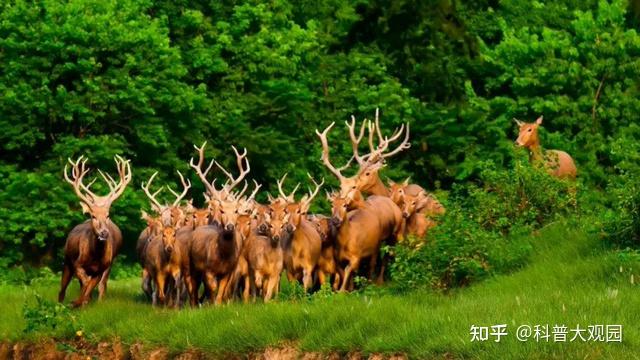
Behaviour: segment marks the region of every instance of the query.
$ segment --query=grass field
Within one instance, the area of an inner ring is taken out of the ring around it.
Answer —
[[[588,234],[573,223],[555,223],[538,232],[532,239],[534,249],[530,265],[514,274],[498,276],[473,286],[445,294],[417,292],[401,296],[388,295],[366,296],[359,294],[341,295],[300,301],[245,305],[241,304],[182,311],[155,309],[141,301],[138,279],[111,281],[107,300],[73,312],[85,333],[93,339],[110,339],[118,336],[125,344],[140,341],[150,346],[165,346],[177,351],[193,347],[217,354],[244,353],[282,344],[293,344],[305,351],[353,351],[392,353],[403,352],[414,358],[440,357],[444,355],[460,358],[541,358],[597,358],[630,359],[640,357],[640,293],[631,276],[635,270],[623,266],[617,253],[604,249],[595,235]],[[623,328],[623,343],[589,342],[519,342],[515,336],[516,327],[525,325],[564,324],[570,328],[601,324],[621,324]],[[49,299],[55,299],[58,283],[40,283],[30,287],[0,286],[0,336],[12,340],[22,339],[25,324],[21,311],[26,300],[36,292]],[[506,323],[508,335],[499,342],[471,342],[470,329],[472,324],[486,326]],[[75,297],[77,289],[73,288],[69,295]]]

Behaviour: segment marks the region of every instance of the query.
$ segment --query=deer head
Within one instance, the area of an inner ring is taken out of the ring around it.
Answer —
[[[97,180],[95,179],[86,186],[83,182],[84,176],[90,171],[86,166],[87,158],[80,156],[75,162],[70,159],[68,161],[72,168],[70,177],[67,171],[67,165],[65,165],[64,172],[64,178],[73,188],[80,201],[83,212],[91,215],[91,224],[94,233],[100,241],[106,240],[110,235],[108,224],[110,222],[109,215],[110,206],[124,191],[132,176],[130,165],[130,161],[116,155],[114,159],[115,161],[119,177],[119,181],[114,180],[110,175],[99,170],[97,170],[109,188],[109,194],[105,196],[99,196],[93,193],[90,189],[91,185]]]
[[[209,224],[210,220],[210,213],[209,209],[197,209],[193,214],[193,224],[194,228],[201,226],[204,226]]]
[[[154,236],[159,234],[162,228],[162,222],[159,217],[153,217],[143,210],[141,212],[141,217],[145,222],[147,225],[148,230],[149,228],[149,235],[150,235]]]
[[[165,252],[166,252],[170,255],[172,253],[174,248],[176,239],[175,236],[176,229],[173,225],[169,225],[167,226],[163,226],[162,231],[162,240]]]
[[[354,116],[351,117],[351,122],[344,122],[347,126],[352,147],[353,156],[346,165],[339,169],[334,167],[331,163],[329,157],[329,148],[327,138],[327,134],[334,125],[334,123],[330,124],[321,134],[317,129],[316,133],[320,138],[323,150],[321,159],[327,168],[337,177],[340,182],[340,195],[345,196],[357,189],[358,190],[367,192],[381,181],[377,172],[385,165],[385,159],[389,158],[410,147],[409,136],[409,125],[403,125],[398,129],[389,137],[383,135],[379,125],[379,110],[376,109],[375,121],[372,122],[365,119],[356,134],[356,121]],[[348,167],[354,158],[359,166],[359,170],[355,176],[348,178],[342,175],[341,171]],[[369,149],[368,153],[361,155],[359,150],[360,144],[364,137],[366,128],[368,128],[368,136],[367,140]],[[394,149],[389,152],[389,146],[401,137],[404,132],[405,136],[401,143]],[[376,136],[378,142],[376,145]]]
[[[350,205],[353,201],[353,193],[343,196],[338,192],[334,192],[330,194],[327,193],[327,199],[331,202],[332,206],[332,215],[331,220],[332,224],[337,228],[341,226],[343,222],[347,220],[347,216],[350,209]]]
[[[163,190],[164,186],[160,187],[156,192],[151,193],[150,189],[152,182],[159,172],[155,171],[147,182],[142,182],[141,187],[151,202],[152,210],[159,214],[162,221],[165,226],[171,225],[177,227],[183,226],[186,219],[186,216],[184,210],[180,205],[180,203],[187,193],[191,186],[189,179],[185,180],[180,171],[177,171],[184,189],[181,194],[179,194],[170,188],[167,189],[175,196],[173,203],[169,205],[168,203],[161,204],[157,197],[158,194]]]
[[[405,191],[404,192],[405,187],[409,185],[409,182],[410,178],[407,178],[406,180],[401,183],[396,183],[390,180],[389,183],[389,187],[390,197],[394,203],[395,203],[400,206],[403,203]]]
[[[514,118],[514,120],[517,124],[519,128],[519,133],[518,137],[515,142],[517,146],[523,147],[530,148],[539,146],[540,142],[539,143],[538,129],[541,124],[543,120],[543,116],[540,116],[535,122],[531,123],[526,123],[521,121]]]

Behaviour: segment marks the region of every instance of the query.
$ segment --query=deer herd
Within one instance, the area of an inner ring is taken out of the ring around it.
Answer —
[[[316,130],[322,149],[321,161],[339,181],[339,189],[326,195],[331,204],[331,216],[309,213],[311,205],[324,184],[324,179],[317,181],[309,174],[309,192],[297,197],[298,184],[289,192],[284,191],[287,174],[277,181],[278,196],[268,195],[268,203],[262,204],[255,200],[261,186],[254,179],[251,191],[246,180],[250,167],[246,149],[241,152],[232,146],[236,158],[237,176],[214,160],[205,161],[206,142],[199,147],[195,146],[198,160],[190,159],[189,164],[205,188],[203,208],[196,208],[185,199],[191,187],[191,181],[178,171],[182,192],[166,187],[174,200],[168,204],[157,200],[164,187],[152,187],[157,171],[141,186],[150,203],[151,213],[141,212],[147,227],[140,233],[136,248],[142,270],[142,290],[154,305],[177,307],[187,303],[194,307],[206,301],[217,304],[239,298],[246,302],[259,297],[268,302],[278,294],[282,272],[291,281],[300,282],[307,293],[325,284],[337,291],[353,290],[355,275],[367,276],[371,281],[382,282],[389,256],[381,256],[381,247],[403,241],[408,236],[425,237],[445,210],[439,201],[419,185],[407,182],[384,184],[379,174],[387,159],[409,148],[409,124],[403,125],[389,136],[382,134],[377,109],[375,121],[364,121],[358,129],[354,116],[346,124],[354,156],[343,166],[337,167],[331,163],[328,136],[334,122],[321,132]],[[72,185],[84,211],[92,218],[74,227],[68,236],[64,251],[64,263],[59,300],[64,301],[66,288],[75,274],[81,285],[80,297],[71,304],[80,307],[88,302],[95,287],[99,285],[99,299],[104,296],[111,266],[122,245],[122,233],[109,217],[110,206],[124,191],[132,176],[130,162],[116,155],[118,180],[98,170],[111,192],[106,196],[97,196],[90,189],[95,179],[85,185],[84,178],[89,171],[86,158],[82,156],[75,161],[69,160],[71,175],[64,169],[65,180]],[[355,175],[349,177],[342,174],[355,161],[358,167]],[[223,182],[211,176],[215,167],[225,176]],[[360,154],[361,147],[366,147],[368,152]]]

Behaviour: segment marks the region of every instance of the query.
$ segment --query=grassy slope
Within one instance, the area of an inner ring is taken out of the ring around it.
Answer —
[[[107,300],[76,312],[86,334],[100,338],[118,337],[129,343],[140,340],[153,345],[163,345],[178,350],[192,346],[216,353],[251,351],[286,342],[295,342],[303,350],[362,350],[366,352],[391,352],[402,351],[419,358],[436,356],[448,353],[457,357],[472,358],[637,358],[640,353],[640,295],[637,288],[629,282],[629,273],[619,273],[616,255],[602,249],[595,238],[566,224],[555,224],[543,230],[533,239],[534,253],[530,266],[515,274],[500,276],[448,295],[419,292],[404,296],[367,297],[359,295],[341,295],[310,301],[247,305],[235,304],[219,308],[175,311],[154,309],[139,300],[139,280],[111,281]],[[624,343],[520,343],[515,338],[515,328],[522,324],[547,324],[551,326],[557,323],[573,327],[579,323],[583,328],[590,324],[623,324]],[[51,299],[56,295],[57,284],[39,284],[31,289],[15,287],[0,287],[0,337],[14,339],[19,337],[24,326],[21,310],[26,297],[34,290]],[[469,333],[470,324],[491,325],[508,323],[510,335],[500,343],[471,343]]]

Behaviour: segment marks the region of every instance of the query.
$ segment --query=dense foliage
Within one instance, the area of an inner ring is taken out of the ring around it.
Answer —
[[[430,189],[437,187],[468,195],[460,214],[455,209],[439,233],[465,244],[472,239],[449,232],[458,217],[465,217],[464,224],[490,233],[486,239],[511,232],[513,224],[536,227],[575,204],[564,185],[526,170],[528,163],[513,151],[514,116],[526,121],[544,113],[543,146],[571,152],[578,165],[581,181],[589,189],[619,188],[618,196],[631,196],[628,183],[637,183],[637,174],[624,167],[635,161],[626,154],[638,140],[637,117],[640,112],[640,37],[637,32],[639,21],[624,1],[482,1],[466,4],[453,0],[384,2],[379,0],[257,1],[76,0],[71,2],[11,0],[0,5],[0,212],[0,268],[20,263],[57,264],[66,232],[83,218],[77,199],[61,177],[65,159],[87,153],[92,167],[113,170],[113,155],[122,154],[133,160],[134,181],[112,209],[113,219],[123,230],[129,255],[141,226],[138,211],[148,205],[138,185],[157,169],[163,182],[174,183],[176,168],[192,175],[196,205],[203,189],[186,164],[194,153],[192,145],[208,140],[208,154],[229,165],[231,143],[248,148],[253,177],[271,191],[276,178],[289,171],[289,179],[306,181],[306,172],[327,177],[329,187],[337,184],[318,162],[320,149],[314,130],[354,114],[360,119],[372,115],[376,106],[382,110],[382,126],[388,130],[403,122],[411,123],[413,148],[389,162],[385,175],[396,180],[407,175]],[[346,161],[350,149],[340,125],[332,133],[333,156]],[[624,218],[639,220],[628,199],[623,199]],[[483,271],[483,260],[461,264],[475,274]],[[609,233],[620,234],[620,230],[611,223]],[[532,193],[525,184],[537,184]]]

